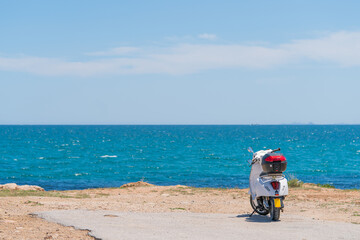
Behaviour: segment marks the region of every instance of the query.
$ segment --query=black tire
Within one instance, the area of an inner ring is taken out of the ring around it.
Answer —
[[[270,214],[271,220],[275,221],[279,221],[280,217],[280,210],[281,210],[280,208],[276,208],[274,205],[274,200],[272,199],[271,198],[269,202],[270,210]]]
[[[250,195],[250,202],[251,206],[253,209],[254,210],[259,214],[261,215],[265,215],[269,214],[269,210],[265,209],[263,205],[261,204],[260,203],[258,207],[256,207],[252,199],[252,195]]]

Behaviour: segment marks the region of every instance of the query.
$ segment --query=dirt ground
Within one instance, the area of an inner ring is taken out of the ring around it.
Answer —
[[[176,212],[215,213],[246,214],[253,212],[249,203],[248,189],[226,189],[196,188],[184,186],[156,186],[144,183],[134,183],[118,188],[80,190],[74,191],[53,191],[49,192],[31,191],[0,190],[0,239],[94,239],[87,235],[87,231],[82,231],[52,223],[47,222],[31,215],[32,212],[47,211],[57,209],[73,209],[106,210],[132,212]],[[316,219],[360,224],[360,190],[343,190],[319,187],[313,184],[305,184],[299,188],[290,188],[288,196],[285,200],[285,208],[282,215],[289,214],[310,217]]]

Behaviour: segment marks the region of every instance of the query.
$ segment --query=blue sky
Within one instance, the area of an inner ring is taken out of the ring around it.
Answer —
[[[0,1],[0,124],[280,124],[285,123],[360,124],[359,98],[360,80],[360,19],[358,15],[359,1],[164,1]]]

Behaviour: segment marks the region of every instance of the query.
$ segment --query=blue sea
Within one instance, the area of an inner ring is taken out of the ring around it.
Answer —
[[[247,188],[250,169],[247,160],[251,159],[251,154],[246,150],[250,146],[255,150],[280,147],[288,162],[286,173],[287,177],[295,177],[305,182],[331,184],[340,189],[360,188],[360,125],[193,125],[127,125],[62,126],[0,126],[0,184],[11,183],[38,185],[48,190],[83,189],[101,187],[117,187],[123,184],[140,180],[159,185],[174,185],[179,184],[200,187],[234,187]]]

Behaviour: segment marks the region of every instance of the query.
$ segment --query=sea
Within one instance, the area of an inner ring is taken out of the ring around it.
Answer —
[[[0,184],[10,183],[38,185],[48,190],[61,190],[112,187],[118,187],[128,182],[143,181],[159,185],[185,185],[198,187],[247,188],[250,169],[248,161],[252,156],[247,150],[249,146],[256,150],[280,148],[288,162],[287,169],[284,173],[288,178],[296,178],[304,182],[320,184],[329,184],[341,189],[360,188],[360,125],[88,125],[46,125],[13,125],[9,126],[1,125],[0,130]]]

